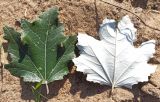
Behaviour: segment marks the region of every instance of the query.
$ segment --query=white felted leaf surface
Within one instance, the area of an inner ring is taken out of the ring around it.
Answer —
[[[77,47],[78,47],[80,51],[80,55],[78,58],[74,58],[73,61],[74,63],[77,67],[77,71],[83,72],[88,75],[87,76],[87,80],[107,85],[114,87],[119,87],[124,86],[129,88],[133,88],[132,87],[133,84],[137,84],[139,82],[148,81],[148,77],[150,74],[155,72],[156,68],[157,67],[146,63],[152,57],[155,52],[155,42],[156,41],[152,40],[142,43],[140,47],[136,48],[133,45],[133,43],[136,39],[136,30],[131,22],[131,21],[128,16],[124,16],[121,21],[117,23],[115,20],[105,19],[101,25],[100,27],[99,36],[100,36],[100,40],[96,40],[96,39],[86,34],[80,33],[78,35],[78,40]]]

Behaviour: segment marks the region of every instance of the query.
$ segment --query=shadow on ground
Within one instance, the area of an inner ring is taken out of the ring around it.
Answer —
[[[70,75],[69,79],[71,84],[70,92],[73,96],[74,95],[78,92],[80,91],[81,92],[80,94],[80,98],[85,98],[89,96],[93,96],[97,94],[99,94],[110,89],[108,86],[101,85],[99,84],[86,81],[86,76],[79,72],[75,72],[77,73]]]
[[[131,3],[133,7],[139,7],[144,9],[148,8],[147,7],[148,0],[131,0],[132,2]]]
[[[86,81],[86,76],[79,72],[75,72],[74,74],[70,74],[66,76],[65,77],[63,80],[57,81],[52,82],[54,83],[49,84],[49,90],[55,90],[53,91],[49,91],[51,92],[47,95],[46,94],[46,88],[47,87],[43,86],[42,91],[43,95],[47,96],[48,100],[58,95],[59,91],[63,86],[67,79],[69,79],[70,83],[71,83],[70,92],[73,96],[74,95],[78,92],[80,92],[80,98],[85,99],[87,97],[88,97],[103,93],[104,92],[109,93],[111,89],[110,87],[94,83]],[[133,94],[134,98],[129,100],[122,100],[119,102],[131,102],[129,101],[138,102],[160,102],[160,99],[157,98],[151,95],[145,93],[140,90],[143,85],[145,85],[145,83],[139,83],[138,85],[134,85],[132,91],[131,89],[123,88],[121,89],[131,92]],[[33,100],[34,98],[31,89],[31,84],[29,83],[24,83],[21,79],[22,92],[22,96],[21,94],[22,99],[27,100]],[[43,100],[43,102],[47,102],[47,100]],[[109,94],[108,95],[107,95],[109,99]],[[114,94],[113,98],[115,96]],[[114,93],[117,94],[119,93]]]
[[[50,91],[48,95],[47,94],[46,86],[44,85],[43,85],[41,90],[42,94],[48,98],[49,99],[50,99],[58,95],[58,93],[61,87],[63,87],[64,84],[66,80],[66,78],[65,78],[62,80],[55,81],[53,82],[48,84],[49,90],[53,90],[55,91]],[[35,85],[31,83],[26,83],[22,81],[24,80],[19,81],[21,82],[22,92],[21,97],[23,98],[21,99],[28,100],[34,100],[34,96],[32,92],[32,91],[31,87]],[[48,100],[44,99],[42,100],[45,102]]]
[[[133,93],[134,97],[133,102],[160,102],[160,98],[159,100],[158,98],[151,95],[145,93],[140,90],[145,84],[147,84],[147,82],[145,83],[139,83],[138,85],[134,85],[132,90],[129,90]]]

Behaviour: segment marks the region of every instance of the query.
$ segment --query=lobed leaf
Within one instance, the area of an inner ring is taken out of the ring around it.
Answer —
[[[16,76],[23,77],[24,81],[33,82],[39,82],[43,81],[43,84],[51,82],[55,80],[59,80],[64,78],[62,77],[68,73],[67,63],[74,57],[74,50],[75,46],[74,45],[76,41],[76,36],[65,36],[64,33],[64,28],[62,24],[58,22],[58,9],[54,8],[55,9],[51,9],[39,16],[39,19],[31,23],[26,20],[21,20],[21,27],[23,31],[20,33],[9,27],[4,27],[4,32],[5,34],[4,38],[8,41],[9,45],[8,46],[8,51],[11,58],[11,62],[10,63],[5,65],[5,69],[6,67],[12,74]]]
[[[124,86],[132,89],[132,85],[136,84],[139,82],[148,81],[148,77],[150,74],[155,72],[155,66],[147,64],[147,61],[152,57],[155,52],[155,41],[153,40],[148,41],[141,44],[142,45],[138,48],[133,47],[133,43],[136,39],[136,34],[135,36],[136,31],[128,16],[124,16],[121,21],[117,23],[115,20],[105,19],[100,27],[100,31],[99,32],[100,36],[100,40],[97,40],[92,37],[85,34],[79,33],[78,38],[78,43],[77,45],[80,51],[80,55],[78,58],[74,58],[73,61],[77,67],[77,71],[85,72],[83,73],[87,74],[87,80],[90,81],[96,82],[114,87],[119,87]]]

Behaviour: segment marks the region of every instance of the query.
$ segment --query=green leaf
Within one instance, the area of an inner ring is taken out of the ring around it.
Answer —
[[[65,36],[64,33],[64,28],[62,24],[58,22],[58,9],[54,8],[55,9],[51,9],[39,16],[39,19],[31,23],[25,20],[21,20],[22,33],[17,32],[12,28],[8,27],[4,27],[5,39],[8,40],[9,45],[8,46],[8,51],[11,58],[11,62],[5,66],[12,74],[16,76],[23,77],[24,81],[33,82],[39,82],[43,81],[43,85],[44,84],[57,80],[63,79],[63,76],[67,74],[68,72],[67,64],[74,56],[74,51],[76,39],[77,39],[76,36]]]

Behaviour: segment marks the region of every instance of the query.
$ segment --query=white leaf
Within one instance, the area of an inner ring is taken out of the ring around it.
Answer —
[[[117,23],[115,20],[113,20],[105,19],[100,27],[99,36],[100,34],[100,40],[97,40],[92,37],[85,34],[79,33],[78,36],[78,43],[77,45],[80,51],[80,55],[78,58],[74,58],[73,61],[77,67],[77,71],[85,72],[83,73],[87,74],[87,80],[107,85],[114,87],[119,87],[124,86],[129,88],[133,88],[132,87],[133,84],[137,84],[139,82],[148,81],[148,77],[150,74],[155,72],[156,68],[156,66],[151,65],[147,64],[147,61],[152,57],[155,52],[155,41],[153,40],[148,41],[141,44],[142,45],[138,48],[133,47],[133,43],[136,39],[136,30],[131,22],[131,21],[128,16],[124,16],[121,21]]]

